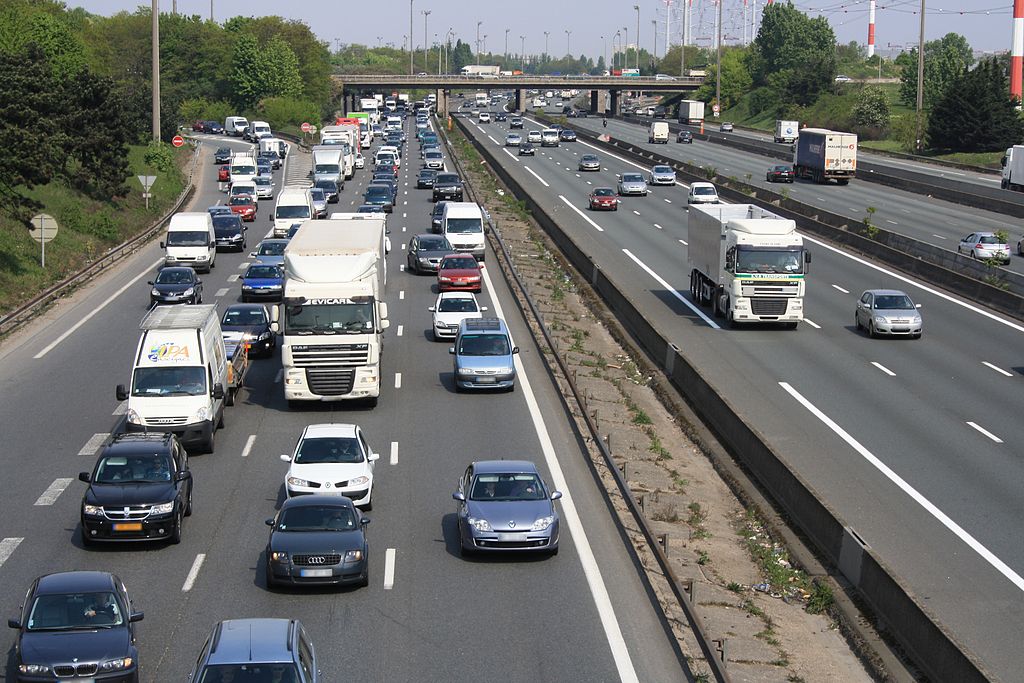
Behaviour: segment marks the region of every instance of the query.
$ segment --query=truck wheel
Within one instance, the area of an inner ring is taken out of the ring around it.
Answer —
[[[235,397],[236,389],[229,389],[225,396],[225,405],[229,407],[234,405],[235,401]]]
[[[723,312],[719,304],[721,298],[716,291],[712,296],[712,310],[714,318],[723,318]]]
[[[223,429],[225,425],[224,413],[223,406],[217,421],[216,426],[213,431],[215,431],[218,429]]]
[[[793,330],[797,329],[798,325],[798,322],[788,322],[784,324],[784,328],[786,329]]]
[[[855,327],[858,332],[862,329],[862,326],[860,322],[859,317],[856,313],[855,316]]]

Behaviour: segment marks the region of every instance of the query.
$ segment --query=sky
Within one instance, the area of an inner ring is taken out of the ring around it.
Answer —
[[[666,16],[670,16],[669,35],[672,44],[679,44],[682,0],[557,0],[554,10],[546,0],[476,0],[411,0],[414,44],[422,50],[425,18],[428,43],[442,42],[449,30],[475,50],[478,31],[484,50],[496,53],[507,52],[518,55],[524,45],[527,56],[547,51],[554,56],[587,54],[595,59],[626,38],[631,46],[636,43],[639,7],[640,46],[649,51],[655,47],[659,56],[665,52]],[[313,32],[333,48],[348,43],[402,47],[409,32],[410,0],[372,0],[368,2],[309,0],[248,0],[242,3],[223,0],[176,0],[178,12],[209,17],[212,1],[215,20],[222,21],[233,16],[274,14],[307,22]],[[963,34],[977,52],[1004,51],[1010,49],[1013,0],[925,0],[925,40],[936,39],[951,31]],[[921,0],[876,0],[876,50],[887,56],[918,42]],[[811,16],[827,17],[840,43],[867,43],[868,0],[794,0],[794,5]],[[753,16],[761,13],[767,0],[722,0],[724,43],[740,43],[751,40]],[[715,27],[716,0],[690,0],[690,44],[710,46]],[[93,13],[107,15],[149,4],[138,0],[64,0],[69,7],[80,6]],[[170,12],[173,0],[160,0],[161,12]]]

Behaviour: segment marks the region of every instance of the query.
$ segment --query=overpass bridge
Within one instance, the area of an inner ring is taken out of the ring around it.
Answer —
[[[673,80],[659,80],[651,77],[526,75],[490,77],[454,75],[399,75],[333,74],[332,79],[341,92],[343,99],[347,97],[349,111],[358,110],[358,99],[361,94],[369,92],[388,92],[402,90],[431,90],[437,92],[437,113],[446,114],[449,109],[449,97],[452,91],[485,91],[493,89],[513,90],[516,110],[523,111],[527,89],[590,91],[590,111],[594,114],[620,114],[622,91],[665,92],[686,92],[696,90],[704,81],[699,77],[677,77]]]

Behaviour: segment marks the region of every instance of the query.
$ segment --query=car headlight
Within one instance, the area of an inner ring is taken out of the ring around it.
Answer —
[[[918,325],[922,323],[922,318],[919,316],[915,316],[915,317],[911,319],[912,324]]]
[[[281,289],[281,285],[271,285],[266,288],[273,290],[279,290]]]
[[[363,559],[363,550],[350,550],[345,553],[344,562],[357,562]]]
[[[439,281],[446,282],[450,282],[453,280],[449,277],[445,276],[439,276]]]
[[[207,260],[208,256],[204,254],[205,255],[200,255],[195,259],[198,261],[203,261]]]
[[[886,324],[888,323],[887,319],[883,316],[874,316],[874,322],[877,324]]]
[[[239,233],[234,235],[231,239],[233,240],[231,241],[238,241],[242,240],[242,236],[241,233]]]
[[[181,294],[181,296],[191,296],[194,292],[194,288],[190,287]]]
[[[36,664],[21,664],[18,668],[20,673],[27,674],[46,674],[50,672],[50,668],[48,665]]]
[[[271,553],[271,557],[272,561],[281,562],[287,562],[289,558],[288,553],[284,552],[277,551]]]
[[[156,515],[162,515],[169,514],[173,511],[175,503],[172,501],[166,503],[154,505],[151,508],[151,514]]]
[[[160,290],[156,288],[153,288],[151,292],[152,297],[153,296],[160,296],[161,294]]]
[[[459,367],[457,373],[460,375],[476,375],[475,371],[471,368]]]
[[[548,516],[537,519],[534,523],[531,530],[534,531],[542,531],[546,529],[552,525],[554,520],[554,515]]]
[[[306,479],[290,476],[287,479],[287,483],[292,486],[301,487],[309,487],[309,483]]]
[[[83,515],[88,516],[97,517],[101,517],[104,515],[102,506],[84,504],[82,509]]]
[[[205,406],[198,408],[195,414],[196,418],[196,421],[206,421],[210,416],[209,409]]]
[[[253,288],[251,285],[243,284],[241,287],[242,290],[252,290]]]
[[[477,531],[484,532],[489,532],[492,530],[488,520],[469,517],[467,520],[470,525],[474,527]]]
[[[126,669],[132,666],[134,660],[130,657],[126,657],[103,661],[99,665],[99,670],[107,672]]]
[[[142,424],[143,420],[137,411],[133,409],[128,409],[126,414],[126,418],[129,423],[136,424]]]
[[[348,484],[351,486],[356,486],[365,484],[369,482],[370,478],[367,476],[360,476],[349,480]]]

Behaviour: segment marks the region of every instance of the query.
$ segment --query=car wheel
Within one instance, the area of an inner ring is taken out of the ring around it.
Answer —
[[[188,517],[192,515],[193,511],[193,498],[191,488],[189,491],[188,498],[185,509],[185,516]]]
[[[550,549],[547,551],[547,555],[551,557],[557,556],[559,551],[559,547],[555,546],[554,548]]]
[[[364,567],[364,574],[362,578],[359,583],[359,587],[368,587],[370,582],[369,567],[369,563],[367,558]]]
[[[859,315],[855,314],[855,327],[857,331],[858,331],[862,330],[862,326],[860,322]]]
[[[203,445],[202,451],[206,453],[213,453],[215,449],[215,429],[212,429],[210,435]]]
[[[913,339],[919,339],[922,337],[922,333],[918,333],[910,336]]]
[[[873,321],[868,323],[868,331],[869,337],[873,338],[877,338],[878,334],[875,329]]]
[[[169,542],[175,545],[180,544],[182,537],[183,516],[180,510],[175,519],[175,525],[169,538]]]
[[[268,589],[272,590],[278,588],[280,585],[279,581],[275,578],[271,569],[270,563],[268,558],[265,564],[265,575],[266,585]]]
[[[970,254],[970,258],[975,259],[977,259],[976,254],[974,250],[971,250]]]

